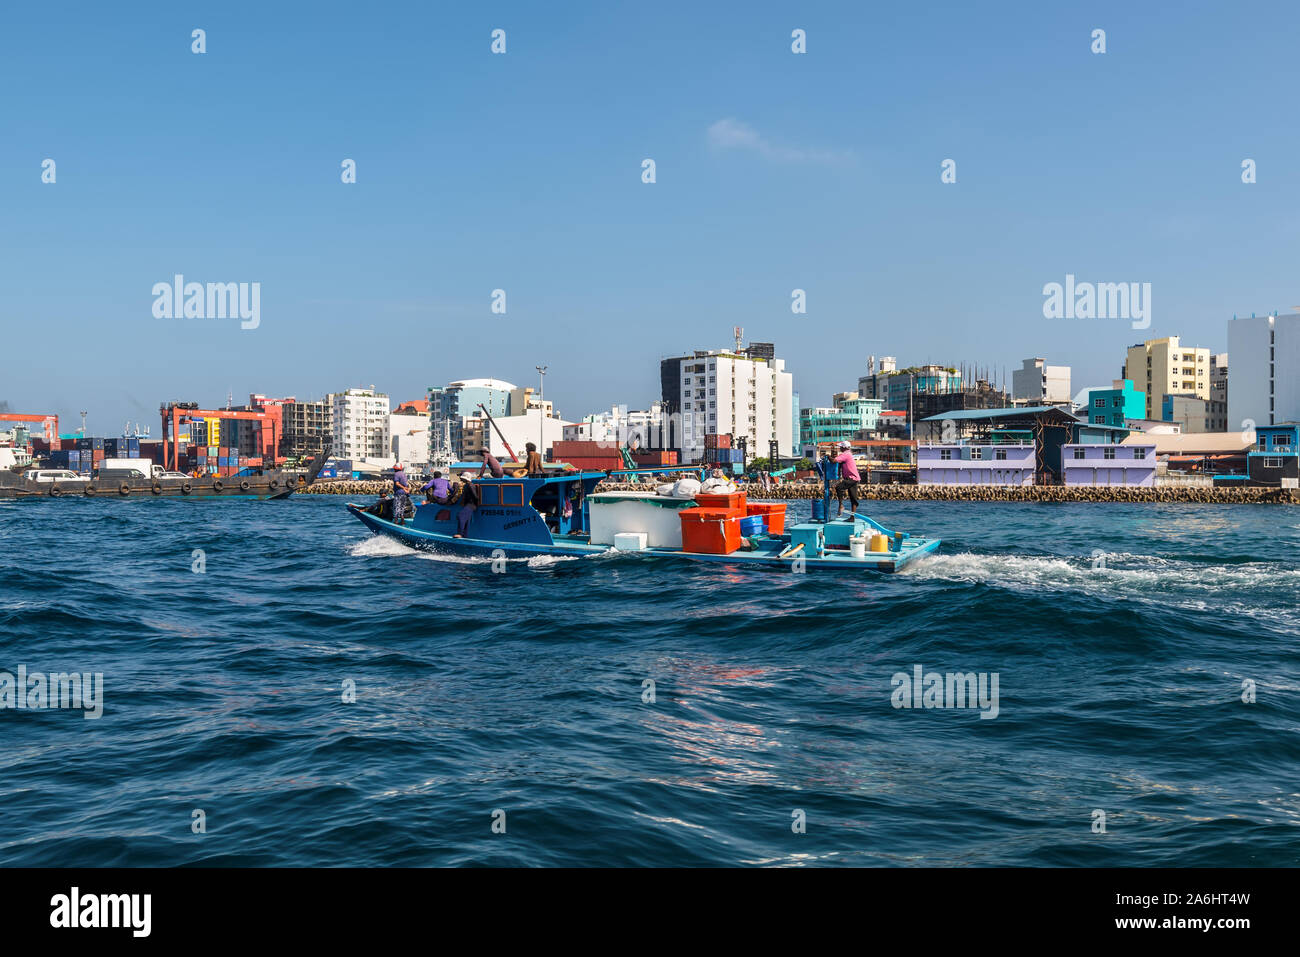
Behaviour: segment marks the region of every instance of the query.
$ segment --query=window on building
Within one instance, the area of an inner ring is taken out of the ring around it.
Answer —
[[[1106,402],[1104,398],[1099,398],[1094,400],[1094,408],[1105,408]]]
[[[1073,458],[1077,460],[1081,460],[1085,458],[1085,450],[1077,447],[1072,450],[1073,452]]]
[[[995,449],[995,460],[1007,460],[1007,449]]]
[[[1134,449],[1134,453],[1133,457],[1136,459],[1145,459],[1147,450],[1143,447],[1138,447]]]
[[[1281,468],[1283,460],[1279,457],[1265,457],[1264,462],[1264,467],[1269,468]]]
[[[1112,460],[1116,458],[1116,454],[1114,446],[1106,446],[1103,450],[1103,458],[1105,459]]]
[[[983,449],[979,447],[972,447],[970,451],[971,451],[971,459],[983,459]]]
[[[946,448],[940,450],[940,460],[951,460],[952,456],[952,450]]]

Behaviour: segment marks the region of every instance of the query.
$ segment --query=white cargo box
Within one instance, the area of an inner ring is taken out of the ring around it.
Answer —
[[[614,535],[614,548],[619,551],[644,551],[647,546],[647,532],[621,532]]]
[[[647,547],[682,548],[680,509],[695,507],[694,498],[657,495],[652,492],[611,492],[589,495],[586,499],[590,523],[590,542],[594,544],[615,545],[615,535],[625,532],[645,533]]]

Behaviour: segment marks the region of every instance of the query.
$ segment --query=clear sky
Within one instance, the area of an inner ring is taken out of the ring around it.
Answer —
[[[657,398],[660,356],[727,345],[737,323],[751,340],[775,341],[806,407],[854,386],[868,355],[1007,368],[1034,354],[1073,366],[1075,389],[1115,378],[1131,341],[1170,334],[1222,352],[1229,316],[1300,305],[1298,4],[1164,3],[180,3],[6,4],[0,14],[0,400],[21,411],[90,412],[91,433],[114,434],[128,417],[156,427],[160,400],[243,401],[250,391],[306,397],[371,383],[401,401],[454,378],[494,376],[529,385],[537,363],[549,365],[546,393],[566,416]],[[1153,321],[1144,333],[1122,320],[1045,320],[1042,287],[1069,274],[1094,282],[1151,282]],[[198,282],[261,282],[261,326],[243,331],[236,320],[155,319],[151,288],[178,273]],[[792,289],[807,290],[807,315],[790,312]],[[807,54],[791,53],[792,29],[807,31]],[[1243,159],[1256,160],[1258,183],[1241,183]],[[340,182],[342,160],[356,160],[357,183]],[[191,53],[193,28],[206,30],[207,53]],[[506,315],[489,311],[495,288],[506,290]],[[506,54],[490,52],[493,29],[506,30]],[[940,182],[942,160],[956,161],[957,183]],[[57,182],[41,183],[43,159],[55,159]],[[643,158],[655,160],[657,183],[641,182]],[[1090,52],[1095,28],[1106,30],[1106,53]]]

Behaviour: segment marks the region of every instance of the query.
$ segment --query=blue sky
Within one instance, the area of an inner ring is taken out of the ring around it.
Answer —
[[[123,7],[88,3],[6,6],[0,16],[0,281],[0,399],[23,411],[90,412],[91,432],[113,434],[127,417],[155,427],[159,400],[240,401],[251,391],[309,397],[363,383],[405,400],[449,379],[489,375],[532,384],[535,364],[548,364],[547,393],[570,418],[618,402],[642,406],[657,396],[660,356],[728,344],[735,323],[752,339],[776,342],[806,406],[854,386],[868,355],[1013,368],[1033,354],[1073,366],[1075,388],[1115,378],[1131,341],[1170,334],[1222,352],[1229,316],[1298,306],[1300,156],[1294,106],[1300,13],[1294,4],[744,4],[138,3]],[[1151,282],[1154,322],[1144,333],[1119,320],[1045,320],[1042,287],[1070,273],[1093,282]],[[260,281],[261,323],[153,318],[151,287],[179,272],[198,282]],[[808,315],[790,313],[793,288],[807,290]],[[807,30],[807,54],[789,51],[793,28]],[[506,29],[507,54],[490,53],[492,29]],[[507,290],[507,314],[489,312],[494,288]],[[207,53],[190,53],[192,29],[207,30]],[[357,161],[357,184],[339,182],[344,158]],[[1242,159],[1257,161],[1258,183],[1241,183]],[[1107,53],[1090,53],[1092,29],[1106,30]],[[957,184],[940,183],[940,163],[956,160]],[[657,183],[641,183],[641,161],[655,159]],[[43,159],[57,161],[57,183],[41,183]]]

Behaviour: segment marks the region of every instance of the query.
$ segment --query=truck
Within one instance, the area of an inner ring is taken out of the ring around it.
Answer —
[[[96,475],[100,480],[142,478],[150,479],[163,477],[164,468],[148,459],[132,458],[105,458],[97,466]]]

